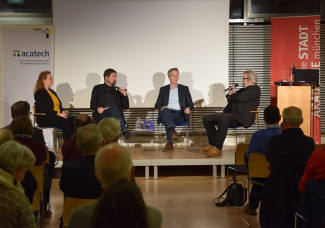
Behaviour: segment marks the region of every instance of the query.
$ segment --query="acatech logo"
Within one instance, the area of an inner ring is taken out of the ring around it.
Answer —
[[[42,51],[27,51],[13,50],[13,56],[16,57],[50,57],[50,55],[49,51],[46,50]]]
[[[33,28],[34,31],[39,31],[42,33],[40,34],[45,34],[45,37],[48,38],[50,37],[51,31],[49,28]]]

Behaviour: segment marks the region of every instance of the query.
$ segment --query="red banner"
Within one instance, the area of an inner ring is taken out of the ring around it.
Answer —
[[[295,69],[320,69],[320,16],[309,16],[307,17],[272,18],[271,23],[271,104],[276,105],[276,98],[277,94],[275,82],[282,81],[291,81],[291,68],[295,66]],[[320,124],[320,89],[318,88],[313,89],[314,95],[314,111],[312,114],[311,118],[314,118],[314,126],[310,126],[313,131],[310,136],[314,136],[315,143],[320,143],[321,139]]]

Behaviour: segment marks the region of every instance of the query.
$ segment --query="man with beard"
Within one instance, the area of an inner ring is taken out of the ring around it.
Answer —
[[[227,135],[228,129],[229,127],[242,126],[249,126],[253,124],[255,119],[255,113],[250,112],[258,109],[260,97],[260,87],[256,85],[258,78],[257,73],[252,70],[248,70],[243,72],[243,88],[239,90],[235,93],[235,88],[233,87],[229,88],[228,94],[226,96],[228,103],[226,107],[222,113],[218,113],[206,115],[203,119],[203,123],[207,133],[208,139],[210,145],[202,150],[209,156],[217,156],[222,154],[222,149],[224,141]],[[215,125],[219,128],[216,130]]]
[[[94,86],[93,90],[90,104],[90,108],[94,111],[93,116],[94,122],[97,123],[101,120],[109,117],[114,118],[120,121],[121,129],[121,134],[127,139],[129,139],[131,135],[127,128],[127,125],[123,113],[123,109],[129,109],[129,101],[126,88],[116,86],[117,76],[117,72],[113,69],[110,68],[104,71],[104,84],[101,84]]]

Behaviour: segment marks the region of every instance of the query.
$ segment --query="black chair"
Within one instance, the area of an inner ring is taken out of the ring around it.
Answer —
[[[306,184],[300,203],[299,209],[295,216],[295,227],[307,227],[314,228],[325,227],[325,223],[324,219],[325,213],[325,180],[309,180]]]

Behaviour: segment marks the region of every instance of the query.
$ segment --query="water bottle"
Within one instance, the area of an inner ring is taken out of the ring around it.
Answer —
[[[136,131],[139,131],[141,127],[140,128],[141,123],[141,119],[139,118],[137,118],[136,121],[136,127],[135,125]]]
[[[148,131],[151,130],[150,127],[150,120],[145,120],[144,123],[144,129]]]

